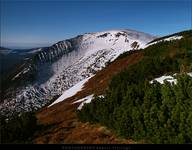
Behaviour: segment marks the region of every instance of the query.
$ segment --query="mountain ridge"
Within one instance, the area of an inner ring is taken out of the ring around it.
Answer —
[[[24,110],[29,111],[33,109],[37,109],[43,106],[49,102],[54,97],[62,94],[65,90],[69,88],[78,82],[90,76],[105,67],[106,63],[112,61],[116,58],[122,53],[129,50],[134,49],[136,50],[145,47],[145,45],[155,37],[148,35],[141,32],[125,30],[112,30],[106,31],[93,33],[89,33],[82,35],[77,36],[73,38],[58,42],[49,47],[41,48],[30,58],[23,63],[17,70],[9,79],[10,85],[12,84],[15,89],[14,93],[9,87],[4,90],[5,96],[4,100],[0,106],[0,110],[5,113]]]
[[[154,100],[150,102],[150,96],[154,96],[155,92],[161,92],[176,86],[175,91],[180,88],[190,94],[191,90],[187,85],[192,85],[187,82],[185,84],[171,85],[165,80],[164,90],[157,90],[160,85],[158,82],[152,83],[153,79],[157,79],[157,77],[165,75],[171,75],[175,73],[179,75],[183,75],[187,72],[192,72],[190,65],[192,59],[191,50],[191,37],[192,30],[182,35],[176,35],[181,37],[179,38],[165,38],[153,43],[144,49],[136,50],[132,50],[124,53],[119,56],[113,61],[107,64],[106,67],[99,71],[84,84],[83,88],[74,95],[49,107],[47,105],[36,111],[37,125],[42,125],[46,127],[40,130],[33,130],[31,136],[30,136],[34,143],[43,144],[48,143],[89,144],[106,144],[115,143],[120,144],[146,143],[150,142],[149,139],[152,139],[154,134],[157,137],[159,132],[150,132],[150,130],[146,133],[153,133],[147,138],[142,136],[143,134],[137,135],[143,139],[141,139],[131,136],[119,137],[119,133],[130,134],[136,129],[133,126],[132,122],[128,122],[127,118],[123,118],[128,111],[128,117],[133,117],[133,121],[138,120],[137,114],[143,115],[139,112],[142,108],[135,109],[135,105],[138,105],[142,103],[137,99],[143,98],[141,94],[146,90],[149,95],[145,100],[144,107],[148,108]],[[13,131],[15,131],[15,125],[19,124],[16,134],[13,132],[13,136],[17,137],[17,132],[27,132],[29,127],[24,128],[20,128],[20,122],[12,120],[10,117],[10,122],[13,127]],[[127,132],[118,132],[126,130],[125,126],[118,128],[112,128],[108,125],[119,127],[116,125],[127,125],[127,121],[131,131]],[[177,142],[182,142],[181,136],[185,135],[190,137],[190,132],[186,132],[182,130],[182,135],[172,137],[177,138]],[[91,103],[83,105],[82,109],[77,109],[84,103],[86,103],[86,98],[93,94]],[[95,119],[100,119],[101,117],[105,122],[113,121],[109,125],[102,122],[95,124]],[[160,105],[155,104],[152,109],[156,114],[156,110],[161,111],[167,107],[161,107],[161,109],[154,109],[155,107]],[[162,103],[158,100],[159,103],[170,107],[170,101],[165,101]],[[107,116],[104,112],[107,112],[108,108],[115,109],[115,112],[111,111]],[[149,124],[147,125],[151,128],[139,128],[136,131],[140,131],[144,129],[150,129],[154,127]],[[190,121],[190,110],[185,109],[188,115],[188,121]],[[151,120],[153,125],[156,120],[163,117],[156,117]],[[187,131],[191,131],[189,124],[185,124]],[[132,94],[125,98],[120,97],[123,94]],[[144,85],[142,82],[144,77],[148,77]],[[165,135],[169,134],[173,130],[166,130]],[[119,109],[119,105],[124,101],[123,106],[122,104],[123,109]],[[115,115],[120,116],[111,121],[111,118]],[[140,126],[143,122],[139,123],[135,122],[136,127]],[[154,143],[158,142],[155,137],[153,140]],[[150,86],[143,89],[142,85]],[[157,99],[162,98],[159,94],[156,98]],[[177,134],[178,128],[172,135]],[[183,101],[187,104],[188,109],[188,100]],[[177,121],[174,124],[182,123],[183,122]],[[167,136],[165,137],[161,136],[159,139],[167,138]],[[171,115],[169,114],[166,109],[165,114]],[[163,140],[163,142],[169,142],[168,140]],[[180,99],[176,102],[182,102]],[[131,105],[129,109],[125,108]],[[177,106],[179,105],[173,105],[173,108]],[[129,90],[125,90],[127,86]],[[113,93],[113,96],[108,96]],[[133,82],[135,85],[131,86]],[[21,117],[22,120],[26,118]],[[190,79],[188,76],[187,81]],[[137,90],[133,90],[137,87]],[[149,92],[151,89],[153,92]],[[178,120],[180,117],[176,117]],[[85,120],[91,123],[85,122]],[[182,115],[182,113],[177,112]]]

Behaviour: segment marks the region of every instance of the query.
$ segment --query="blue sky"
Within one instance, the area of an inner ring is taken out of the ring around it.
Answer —
[[[114,29],[133,29],[160,36],[184,30],[191,28],[192,16],[191,12],[192,2],[191,0],[163,0],[159,1],[145,0],[138,0],[134,1],[126,0],[107,0],[103,1],[99,0],[95,1],[81,0],[76,1],[58,0],[20,0],[1,0],[1,46],[13,48],[24,48],[44,46],[50,45],[58,41],[73,37],[79,34],[82,34],[86,32],[93,32]]]

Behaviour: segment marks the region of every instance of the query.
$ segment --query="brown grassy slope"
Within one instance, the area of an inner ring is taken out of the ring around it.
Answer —
[[[37,117],[40,124],[50,125],[50,128],[49,128],[35,136],[34,143],[78,143],[85,144],[114,143],[134,143],[130,140],[121,139],[117,138],[113,133],[104,127],[97,125],[92,125],[88,123],[81,123],[78,119],[75,112],[79,104],[71,104],[71,103],[88,95],[94,94],[97,95],[103,94],[107,88],[107,86],[110,81],[112,76],[126,68],[130,65],[134,64],[141,60],[143,56],[142,51],[137,51],[123,58],[117,60],[113,62],[101,71],[97,72],[95,76],[93,77],[85,84],[83,89],[75,95],[67,99],[48,108],[48,107],[44,108],[36,114]]]

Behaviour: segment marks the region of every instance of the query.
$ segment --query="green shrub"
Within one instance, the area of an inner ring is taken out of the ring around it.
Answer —
[[[10,118],[6,118],[5,116],[0,116],[0,131],[1,135],[0,138],[0,143],[32,143],[32,138],[34,134],[37,130],[41,129],[41,125],[37,125],[37,120],[34,113],[32,112],[26,112],[19,115],[15,115]]]

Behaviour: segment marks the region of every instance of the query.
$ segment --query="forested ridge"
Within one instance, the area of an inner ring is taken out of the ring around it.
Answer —
[[[184,37],[179,40],[163,41],[150,46],[142,50],[144,54],[143,59],[136,64],[132,65],[125,70],[119,73],[113,77],[103,98],[95,97],[91,103],[85,105],[81,110],[77,112],[79,119],[83,122],[99,123],[106,126],[114,131],[118,135],[126,138],[130,138],[136,141],[143,140],[147,143],[192,143],[192,77],[188,76],[187,73],[192,72],[192,30],[182,32],[173,35],[180,35]],[[173,74],[177,72],[177,84],[166,82],[162,84],[155,82],[151,85],[150,81],[157,77],[167,74]],[[121,55],[119,58],[125,57],[130,54],[130,51]]]

